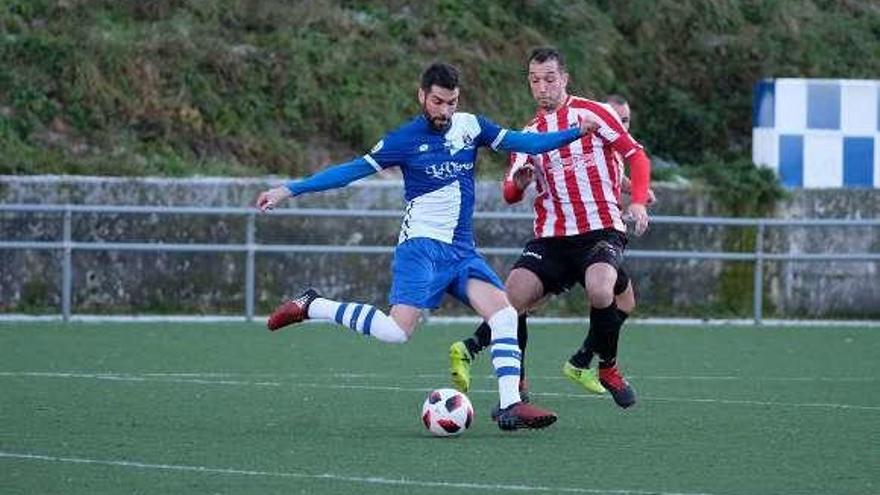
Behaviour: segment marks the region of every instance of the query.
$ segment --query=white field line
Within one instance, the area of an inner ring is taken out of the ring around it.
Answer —
[[[369,390],[399,392],[411,392],[424,393],[430,390],[430,387],[408,387],[373,385],[341,384],[265,381],[227,380],[213,380],[201,378],[181,378],[101,373],[27,372],[0,372],[0,377],[26,377],[76,379],[89,379],[126,382],[186,383],[207,385],[277,387],[353,390]],[[866,411],[880,411],[880,406],[869,406],[834,403],[794,403],[752,400],[681,397],[639,396],[641,401],[671,402],[780,407],[789,408],[819,408]],[[543,392],[535,392],[534,396],[580,399],[586,398],[595,399],[608,399],[608,397],[582,394]],[[497,390],[483,389],[473,389],[468,393],[497,394]]]
[[[74,457],[65,457],[25,453],[0,451],[0,458],[4,459],[59,463],[108,466],[135,469],[202,473],[241,476],[321,480],[359,484],[404,486],[428,488],[443,488],[467,490],[498,491],[569,493],[628,495],[712,495],[705,493],[670,492],[622,489],[595,489],[576,487],[555,487],[535,485],[475,483],[465,482],[445,482],[409,479],[405,478],[386,478],[378,476],[354,476],[329,473],[314,474],[297,472],[264,471],[191,465],[181,465],[118,460],[103,460]]]
[[[166,323],[170,322],[185,323],[246,323],[250,325],[264,326],[268,315],[255,315],[252,321],[248,323],[245,316],[218,315],[121,315],[73,314],[69,321],[91,323]],[[627,325],[676,326],[700,326],[705,328],[724,326],[757,326],[754,319],[744,318],[719,319],[683,318],[675,317],[650,317],[627,319]],[[830,320],[774,319],[762,319],[761,325],[771,327],[799,327],[805,330],[819,327],[862,328],[880,328],[880,320]],[[58,322],[63,321],[62,315],[33,315],[18,313],[0,314],[0,322]],[[535,316],[528,320],[537,325],[585,325],[589,319],[580,317],[545,317]],[[431,316],[425,319],[425,323],[442,325],[477,324],[482,320],[474,316]],[[331,323],[323,320],[309,320],[302,323],[308,325]]]
[[[627,374],[627,379],[669,381],[726,381],[771,382],[867,382],[880,381],[880,377],[777,377],[755,376],[717,375],[633,375]],[[153,372],[151,373],[138,373],[142,376],[176,377],[262,377],[283,379],[288,378],[309,378],[322,377],[346,379],[380,379],[384,378],[401,379],[397,375],[374,373],[355,373],[341,372],[308,374],[296,373],[229,373],[169,372]],[[437,373],[414,374],[406,376],[421,379],[447,379],[450,375]],[[568,377],[560,376],[546,376],[529,374],[529,380],[568,381]],[[495,376],[488,373],[483,375],[472,375],[491,380]]]
[[[0,372],[0,376],[16,376],[9,373],[25,376],[40,376],[46,373],[78,374],[109,379],[114,377],[181,378],[227,378],[250,379],[258,378],[277,379],[327,378],[336,379],[390,379],[399,380],[403,378],[430,379],[448,379],[449,375],[436,373],[413,374],[402,377],[394,374],[339,372],[315,373],[209,372],[144,372],[133,374],[129,373],[88,371],[68,372]],[[681,381],[738,381],[759,382],[796,382],[813,383],[817,382],[832,383],[866,383],[880,381],[880,377],[777,377],[755,376],[719,375],[626,375],[631,380]],[[565,376],[547,376],[529,374],[529,381],[569,381]],[[472,375],[488,380],[495,376],[488,373],[481,375]]]

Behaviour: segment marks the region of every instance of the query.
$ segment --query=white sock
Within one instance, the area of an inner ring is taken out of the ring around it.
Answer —
[[[310,303],[308,310],[309,319],[320,319],[333,320],[337,323],[363,335],[371,336],[383,342],[396,343],[403,343],[408,340],[408,336],[397,324],[394,320],[381,311],[371,305],[358,303],[343,303],[323,298],[317,298]]]
[[[491,329],[491,346],[492,362],[498,381],[500,400],[500,405],[502,409],[521,400],[519,388],[521,361],[521,355],[517,338],[517,330],[518,316],[516,311],[513,307],[509,306],[497,312],[489,318],[488,323]]]

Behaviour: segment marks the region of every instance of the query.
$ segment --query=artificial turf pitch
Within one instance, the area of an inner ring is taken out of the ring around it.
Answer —
[[[544,431],[500,432],[487,416],[497,397],[486,354],[475,363],[474,389],[469,394],[478,415],[472,428],[459,438],[433,438],[424,430],[418,414],[427,390],[447,386],[447,351],[449,343],[470,333],[470,326],[426,325],[408,345],[386,345],[328,326],[310,324],[272,334],[255,325],[0,323],[0,494],[206,493],[215,494],[445,494],[465,493],[712,494],[880,494],[880,328],[795,328],[627,326],[621,342],[621,366],[638,392],[639,402],[633,410],[619,410],[609,399],[586,395],[560,375],[561,364],[583,337],[580,327],[532,325],[527,362],[534,402],[558,411],[560,421]]]

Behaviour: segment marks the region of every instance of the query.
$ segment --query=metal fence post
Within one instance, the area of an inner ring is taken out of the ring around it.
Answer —
[[[754,284],[753,290],[754,300],[754,321],[756,325],[762,324],[763,294],[763,243],[765,231],[765,224],[759,220],[757,227],[755,247]]]
[[[71,311],[72,287],[72,213],[70,205],[66,205],[63,216],[62,263],[62,291],[61,298],[62,320],[67,323],[70,319]]]
[[[245,286],[246,321],[251,322],[254,316],[255,282],[255,214],[250,212],[247,216],[246,231],[246,243],[247,247],[246,256],[246,288]]]

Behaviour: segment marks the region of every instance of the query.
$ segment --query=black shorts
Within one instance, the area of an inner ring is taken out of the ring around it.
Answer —
[[[514,268],[524,268],[535,274],[542,282],[545,294],[558,294],[568,290],[577,283],[584,284],[585,272],[590,265],[601,262],[614,266],[619,274],[613,292],[618,295],[625,291],[629,281],[629,276],[622,267],[623,252],[627,243],[626,235],[614,229],[603,229],[573,236],[538,238],[528,242],[518,260],[514,263]]]

